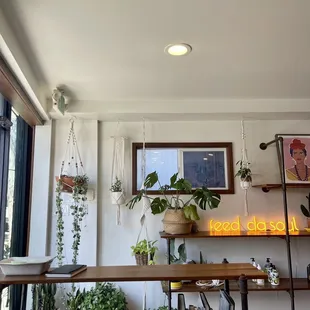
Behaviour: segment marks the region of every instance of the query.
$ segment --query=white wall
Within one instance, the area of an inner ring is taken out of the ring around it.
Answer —
[[[82,121],[76,123],[77,129],[77,136],[85,169],[97,191],[95,201],[89,203],[90,214],[87,218],[87,225],[83,233],[81,245],[81,261],[90,265],[130,265],[135,263],[129,247],[135,243],[139,230],[139,218],[142,206],[137,205],[133,211],[122,207],[122,226],[116,226],[116,207],[111,205],[109,194],[113,146],[112,137],[115,133],[117,123],[98,123],[94,121]],[[250,257],[255,257],[257,261],[263,264],[266,257],[270,257],[279,269],[282,277],[288,276],[285,243],[282,239],[271,238],[253,239],[239,239],[187,240],[188,258],[199,259],[199,253],[201,249],[207,259],[214,262],[221,262],[224,256],[231,262],[248,262]],[[224,141],[233,142],[234,162],[239,159],[241,150],[240,121],[209,121],[207,122],[173,122],[147,123],[146,129],[147,135],[146,140],[150,142],[201,142]],[[258,146],[261,142],[271,140],[276,133],[305,133],[310,130],[310,123],[306,121],[248,121],[246,126],[248,155],[253,167],[254,183],[279,183],[279,174],[275,146],[261,152]],[[55,184],[54,177],[58,172],[63,155],[68,131],[68,122],[56,121],[54,135],[52,142],[51,176],[53,181],[52,190],[49,194],[53,201],[52,205],[53,211],[49,218],[51,225],[49,252],[55,254],[55,211],[54,192]],[[281,219],[283,215],[281,192],[276,190],[266,194],[259,189],[252,188],[249,194],[250,215],[255,215],[261,219],[272,220]],[[203,229],[211,217],[220,220],[231,220],[240,214],[242,221],[247,221],[243,216],[243,194],[236,179],[236,195],[223,195],[220,207],[216,210],[201,212],[199,225]],[[290,309],[288,293],[270,292],[266,293],[252,292],[249,294],[251,310],[272,309]],[[128,197],[130,197],[131,167],[131,142],[142,141],[142,123],[121,123],[120,134],[128,137],[126,149],[126,172]],[[296,277],[305,277],[306,267],[309,262],[310,247],[308,238],[292,239],[293,270]],[[304,226],[304,219],[300,213],[299,205],[305,202],[306,189],[289,190],[289,204],[290,216],[295,216],[300,227]],[[130,310],[142,308],[143,283],[119,283],[128,296]],[[148,282],[147,299],[148,307],[153,308],[163,304],[165,299],[159,282]],[[153,216],[149,214],[147,219],[150,238],[154,240],[160,238],[158,233],[162,228],[162,215]],[[296,292],[296,310],[304,310],[308,308],[309,299],[307,292]],[[166,242],[159,239],[159,247],[158,263],[165,263]],[[196,294],[186,294],[188,302],[196,303],[198,299]],[[209,293],[215,310],[218,298],[215,293]],[[70,241],[66,242],[67,253],[70,258]],[[239,294],[234,292],[235,300],[239,304]],[[71,220],[69,216],[66,220],[66,225],[70,225]],[[32,213],[32,219],[40,220]],[[46,159],[42,157],[42,162]]]
[[[109,193],[113,140],[109,137],[115,134],[116,123],[102,123],[100,128],[99,151],[102,167],[99,173],[102,178],[102,204],[97,212],[101,222],[99,226],[99,245],[98,252],[100,265],[117,265],[136,264],[132,256],[129,247],[135,243],[139,230],[139,218],[142,206],[136,206],[134,210],[122,209],[122,219],[123,225],[119,227],[115,225],[115,207],[110,204]],[[199,251],[202,250],[207,259],[216,262],[221,262],[224,256],[231,262],[248,262],[250,257],[255,257],[257,261],[263,264],[266,257],[271,257],[283,277],[288,276],[285,246],[285,242],[281,239],[272,238],[252,239],[237,239],[220,239],[190,240],[186,242],[188,255],[191,259],[199,259]],[[147,123],[147,134],[146,141],[151,142],[201,142],[224,141],[233,142],[234,161],[239,160],[241,149],[240,122],[232,121],[224,121],[210,122],[177,122]],[[274,183],[280,182],[275,147],[271,147],[262,152],[258,147],[261,142],[271,140],[276,133],[303,133],[310,129],[310,123],[306,121],[253,121],[246,122],[247,144],[249,159],[253,165],[254,182],[259,183],[263,182]],[[282,208],[281,191],[275,191],[265,194],[259,189],[253,188],[249,194],[249,201],[250,215],[254,214],[262,220],[282,219],[283,213]],[[206,227],[208,219],[230,220],[240,215],[242,220],[247,221],[243,216],[243,194],[236,179],[236,195],[223,195],[220,207],[216,210],[200,212],[201,219],[198,225],[202,228]],[[251,310],[272,309],[290,309],[289,302],[289,297],[287,293],[264,293],[252,292],[250,296]],[[292,248],[294,276],[305,277],[306,267],[309,262],[310,252],[309,240],[300,238],[292,240]],[[128,190],[130,189],[131,171],[131,142],[142,142],[142,123],[123,123],[119,133],[128,137],[127,143],[126,174],[128,181]],[[306,190],[289,190],[289,200],[290,216],[296,216],[297,222],[301,228],[304,224],[304,220],[300,213],[299,204],[305,201]],[[137,309],[141,307],[143,283],[125,283],[121,285],[127,294],[131,309]],[[163,304],[165,298],[161,291],[160,282],[148,284],[148,307],[154,307]],[[150,238],[154,240],[159,238],[158,232],[162,229],[162,215],[154,216],[150,213],[147,220]],[[296,299],[297,309],[305,310],[309,301],[306,297],[306,292],[296,292]],[[159,262],[165,263],[166,244],[164,240],[159,240],[160,249]],[[216,305],[217,297],[214,293],[210,293],[211,299]],[[196,295],[192,295],[192,302],[198,301]],[[235,300],[239,303],[239,297],[237,292]]]

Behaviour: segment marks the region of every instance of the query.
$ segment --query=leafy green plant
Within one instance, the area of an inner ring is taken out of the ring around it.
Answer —
[[[113,192],[122,192],[122,183],[120,179],[119,180],[117,176],[115,180],[115,181],[111,186],[110,191]]]
[[[56,284],[34,284],[32,287],[32,310],[57,310],[56,306],[55,305],[55,297],[57,289]]]
[[[251,163],[248,163],[248,165],[244,165],[243,161],[241,160],[240,160],[235,164],[238,165],[239,165],[239,169],[235,175],[235,177],[241,177],[239,178],[243,181],[250,182],[252,181],[252,174],[251,169],[247,166]]]
[[[79,309],[82,310],[127,310],[127,304],[126,297],[124,293],[121,289],[116,287],[113,283],[97,283],[95,287],[85,293],[84,297]]]
[[[185,242],[179,245],[178,250],[178,256],[176,256],[175,251],[175,239],[171,239],[170,242],[170,263],[173,264],[182,264],[186,263],[187,259],[187,256]]]
[[[178,173],[174,174],[170,179],[170,184],[161,185],[156,170],[146,176],[144,183],[144,189],[140,190],[138,194],[129,201],[126,205],[132,210],[137,202],[138,203],[144,196],[151,200],[151,209],[153,214],[158,214],[163,212],[167,209],[183,209],[186,218],[190,220],[199,220],[199,218],[196,205],[191,202],[195,202],[202,210],[206,210],[207,206],[211,209],[217,208],[221,200],[221,198],[219,194],[213,192],[205,187],[198,188],[192,191],[192,186],[190,182],[183,178],[178,178]],[[159,190],[162,196],[154,198],[147,195],[147,190],[153,187],[157,182],[159,185]],[[184,202],[180,197],[182,193],[191,194],[190,199]],[[171,195],[170,190],[174,190],[176,194]]]
[[[144,254],[146,255],[150,254],[151,259],[154,257],[155,253],[158,249],[156,246],[154,246],[157,241],[158,240],[146,242],[148,241],[145,239],[140,241],[134,246],[131,246],[132,252],[133,255],[138,254]]]
[[[310,192],[308,196],[306,196],[306,197],[308,201],[308,208],[307,208],[303,205],[301,205],[301,210],[304,216],[308,218],[310,218],[310,201],[309,196],[310,198]]]
[[[85,298],[86,294],[86,292],[84,288],[81,292],[79,288],[76,292],[71,292],[67,294],[67,299],[66,303],[67,307],[68,310],[79,310]]]

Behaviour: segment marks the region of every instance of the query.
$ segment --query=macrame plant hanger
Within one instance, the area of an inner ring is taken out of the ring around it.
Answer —
[[[74,128],[74,118],[69,119],[70,127],[65,154],[61,166],[60,177],[62,178],[63,186],[63,191],[72,192],[73,188],[73,177],[85,175],[83,162],[82,162],[79,150],[75,133]]]
[[[143,146],[142,153],[141,172],[142,180],[141,190],[143,189],[145,194],[143,195],[142,200],[142,210],[140,218],[140,230],[137,239],[136,243],[138,243],[140,239],[140,238],[143,228],[145,229],[145,233],[147,244],[147,250],[149,247],[149,242],[147,226],[146,219],[146,215],[148,211],[151,207],[151,203],[149,198],[145,195],[146,193],[146,189],[144,185],[144,183],[146,176],[146,158],[145,139],[146,135],[145,124],[145,120],[143,117]],[[146,302],[147,286],[147,282],[144,282],[144,290],[143,299],[142,310],[146,310]],[[150,259],[150,255],[149,253],[148,262]]]
[[[117,205],[117,225],[121,225],[121,205],[125,204],[126,198],[125,199],[124,182],[124,173],[125,151],[125,140],[126,138],[122,136],[118,136],[118,132],[120,123],[118,122],[115,136],[112,137],[114,141],[113,154],[112,170],[111,177],[111,187],[110,192],[111,202],[113,205]]]
[[[241,124],[242,146],[242,158],[241,167],[244,168],[249,168],[249,163],[247,155],[246,142],[246,136],[244,126],[244,122],[242,119]],[[244,215],[247,216],[249,215],[248,206],[248,190],[250,189],[251,185],[251,181],[244,180],[240,180],[240,183],[241,187],[244,191]]]

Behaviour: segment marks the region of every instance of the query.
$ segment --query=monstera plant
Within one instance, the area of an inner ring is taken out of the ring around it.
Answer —
[[[191,227],[193,221],[199,220],[199,216],[197,210],[197,205],[200,209],[205,210],[208,208],[213,209],[218,207],[221,200],[221,196],[205,187],[197,188],[193,190],[192,185],[189,181],[183,178],[178,178],[178,172],[171,176],[169,184],[162,185],[159,180],[157,172],[155,171],[146,176],[144,183],[144,189],[140,190],[139,193],[128,202],[129,209],[133,209],[136,203],[138,203],[143,197],[149,199],[151,208],[153,214],[159,214],[166,211],[163,222],[167,233],[176,234],[190,233]],[[147,194],[147,190],[152,188],[155,184],[159,185],[160,196],[154,198]],[[183,194],[189,195],[188,199],[184,199]]]

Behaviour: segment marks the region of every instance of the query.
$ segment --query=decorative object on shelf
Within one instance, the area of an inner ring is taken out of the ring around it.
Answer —
[[[273,267],[270,272],[270,281],[271,285],[276,286],[280,284],[280,280],[279,273],[275,266],[273,264]]]
[[[310,264],[308,264],[307,269],[307,282],[310,283]]]
[[[242,148],[241,152],[242,156],[242,159],[237,162],[236,165],[240,165],[238,170],[235,176],[240,178],[240,185],[241,187],[244,191],[244,208],[245,208],[244,212],[245,216],[249,216],[248,206],[247,191],[251,188],[252,184],[252,173],[250,168],[250,164],[248,160],[247,154],[246,143],[246,138],[244,126],[244,122],[242,119],[241,124],[242,144]]]
[[[120,210],[121,205],[125,204],[126,198],[125,199],[124,183],[125,179],[124,178],[124,174],[125,168],[124,170],[125,158],[125,140],[126,138],[122,136],[118,136],[119,126],[119,121],[117,124],[116,132],[115,136],[112,137],[114,141],[113,153],[113,157],[111,177],[111,185],[110,192],[111,202],[113,205],[117,205],[117,225],[121,225],[121,217]]]
[[[251,263],[256,269],[257,267],[257,265],[255,261],[255,258],[251,258]],[[256,279],[252,279],[253,283],[254,282],[258,281]]]
[[[191,203],[193,200],[202,210],[206,210],[207,206],[211,209],[217,208],[221,200],[221,196],[205,187],[195,189],[193,193],[192,192],[192,184],[187,180],[182,178],[178,178],[178,173],[175,173],[170,179],[170,184],[162,185],[159,180],[157,172],[155,171],[146,176],[144,183],[144,189],[140,190],[137,196],[133,197],[126,205],[131,209],[144,197],[150,198],[150,206],[153,214],[159,214],[166,211],[163,221],[165,232],[172,234],[187,234],[191,232],[192,222],[199,219],[196,205]],[[154,198],[150,197],[146,194],[146,189],[152,188],[157,182],[163,197],[158,197]],[[180,197],[182,192],[191,193],[191,198],[184,202]],[[175,194],[168,198],[169,192],[170,189],[176,190]]]
[[[307,228],[310,228],[310,192],[306,197],[308,201],[308,207],[305,207],[302,203],[301,207],[301,210],[303,214],[307,219]]]
[[[234,194],[234,175],[233,166],[232,143],[228,142],[212,143],[187,142],[169,143],[162,143],[156,142],[154,143],[145,143],[145,148],[147,162],[148,172],[153,171],[157,171],[163,184],[169,184],[169,176],[178,171],[181,178],[188,180],[192,185],[193,189],[204,187],[210,188],[220,194]],[[141,160],[143,149],[143,143],[132,143],[132,195],[138,194],[145,179],[140,177],[141,164]],[[160,194],[159,187],[157,183],[154,187],[149,189],[149,194],[156,195]],[[174,190],[170,189],[168,192]]]
[[[137,266],[138,265],[146,265],[151,264],[153,263],[155,254],[158,249],[155,245],[156,241],[158,240],[152,241],[147,241],[146,239],[139,241],[135,246],[131,246],[133,256],[134,254],[135,256]]]
[[[285,182],[290,183],[301,184],[310,183],[310,159],[307,153],[310,149],[310,134],[277,134],[276,139],[283,138],[283,154],[285,174]]]
[[[171,289],[174,290],[178,290],[182,288],[182,281],[171,281],[170,284]]]
[[[183,243],[179,245],[178,250],[178,257],[176,256],[175,251],[175,239],[172,239],[170,242],[170,251],[169,256],[170,254],[170,260],[171,264],[185,264],[187,260],[187,256],[186,249],[185,241],[183,241]]]
[[[265,284],[265,280],[263,279],[257,279],[256,281],[257,285],[264,286]],[[258,270],[262,270],[261,266],[259,265],[261,264],[257,264],[257,268]]]

